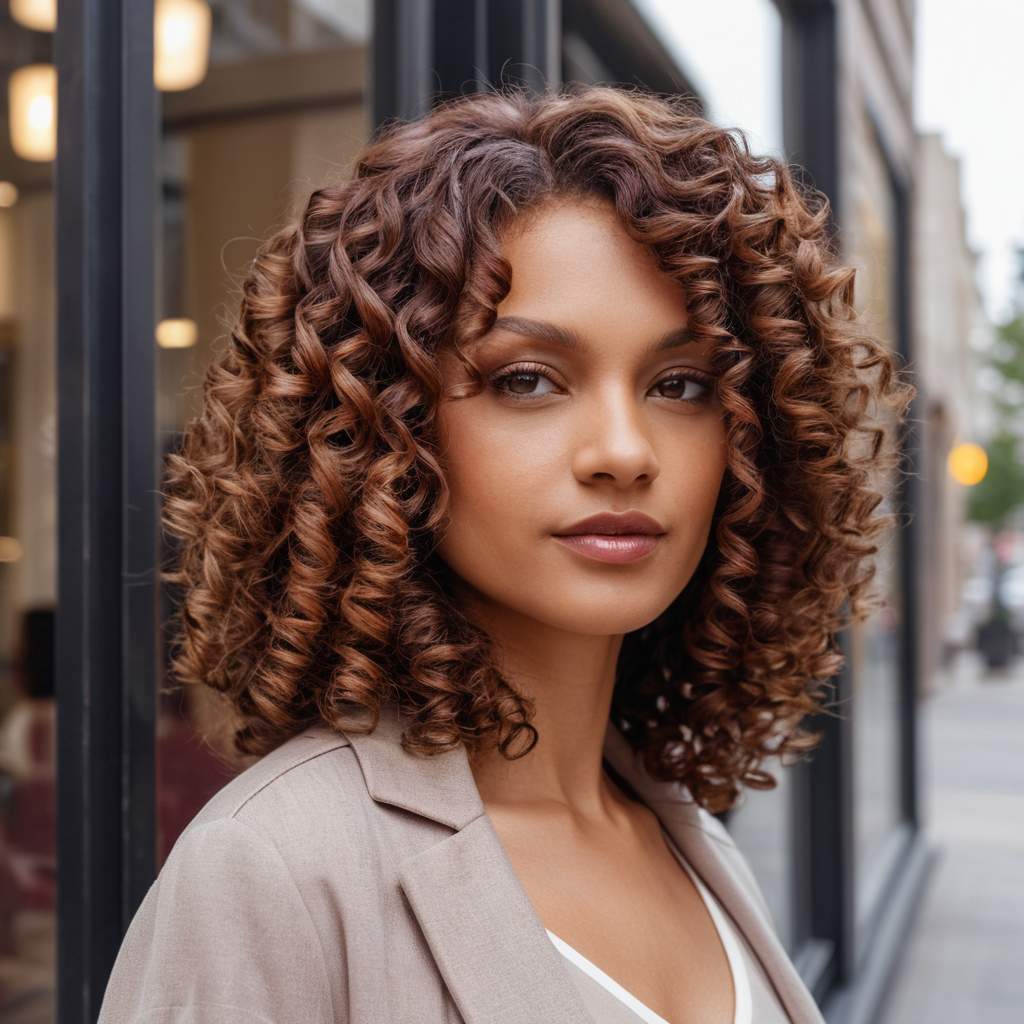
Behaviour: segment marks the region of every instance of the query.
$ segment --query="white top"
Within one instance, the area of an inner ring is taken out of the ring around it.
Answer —
[[[726,953],[733,981],[735,1011],[732,1024],[783,1024],[789,1020],[753,954],[736,932],[716,900],[671,843],[671,849],[692,880],[708,910]],[[634,1015],[646,1024],[669,1024],[666,1021],[567,943],[548,931],[551,941],[566,960],[631,1012],[628,1016],[632,1020]],[[599,1014],[596,1019],[603,1022],[606,1018],[598,1006],[590,1005],[590,1010]],[[757,985],[756,1001],[752,994],[751,974]],[[611,1014],[606,1020],[618,1019],[619,1014]]]

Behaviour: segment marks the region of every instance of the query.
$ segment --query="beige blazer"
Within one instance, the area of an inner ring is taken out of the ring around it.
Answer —
[[[401,723],[391,715],[371,735],[346,735],[319,725],[290,740],[223,788],[183,833],[131,925],[113,969],[99,1024],[365,1024],[592,1024],[562,957],[549,940],[486,815],[463,749],[427,758],[411,756],[400,747]],[[724,827],[689,801],[679,785],[651,781],[620,734],[610,729],[605,757],[659,818],[689,862],[734,920],[762,962],[793,1024],[822,1024],[822,1016],[779,943],[752,875]]]

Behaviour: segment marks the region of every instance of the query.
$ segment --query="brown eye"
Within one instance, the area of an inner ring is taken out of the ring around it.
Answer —
[[[652,390],[657,396],[679,401],[698,401],[707,394],[708,386],[692,378],[679,376],[673,376],[658,382]]]
[[[509,376],[506,380],[506,386],[509,391],[518,394],[532,394],[536,392],[542,379],[540,375],[536,373],[517,373]]]
[[[493,385],[498,392],[523,397],[538,397],[558,391],[556,385],[544,374],[538,371],[525,368],[503,374],[494,381]]]

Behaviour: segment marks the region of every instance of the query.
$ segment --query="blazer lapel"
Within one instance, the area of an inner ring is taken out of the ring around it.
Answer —
[[[593,1024],[562,959],[529,901],[484,810],[464,749],[459,748],[427,758],[411,756],[401,748],[402,721],[392,712],[384,712],[374,733],[346,732],[361,767],[371,798],[432,819],[455,830],[452,836],[401,862],[398,877],[446,984],[466,1024]]]
[[[483,814],[450,838],[403,862],[399,869],[400,881],[458,1009],[468,1024],[593,1024],[563,963],[527,897],[488,818]]]
[[[610,725],[605,747],[605,757],[619,775],[624,778],[657,816],[687,861],[729,914],[761,962],[793,1024],[823,1024],[821,1013],[781,944],[767,914],[761,907],[756,894],[756,884],[731,839],[719,823],[686,798],[680,784],[655,781],[643,768],[637,755],[617,730]]]

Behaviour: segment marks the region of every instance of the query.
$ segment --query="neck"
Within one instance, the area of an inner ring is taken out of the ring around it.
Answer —
[[[537,743],[529,753],[510,762],[495,750],[484,751],[474,759],[474,775],[485,803],[556,801],[583,813],[598,811],[608,794],[603,782],[602,753],[607,728],[622,636],[582,635],[555,629],[528,617],[502,612],[474,616],[495,641],[504,678],[535,706],[532,722],[538,733]]]

